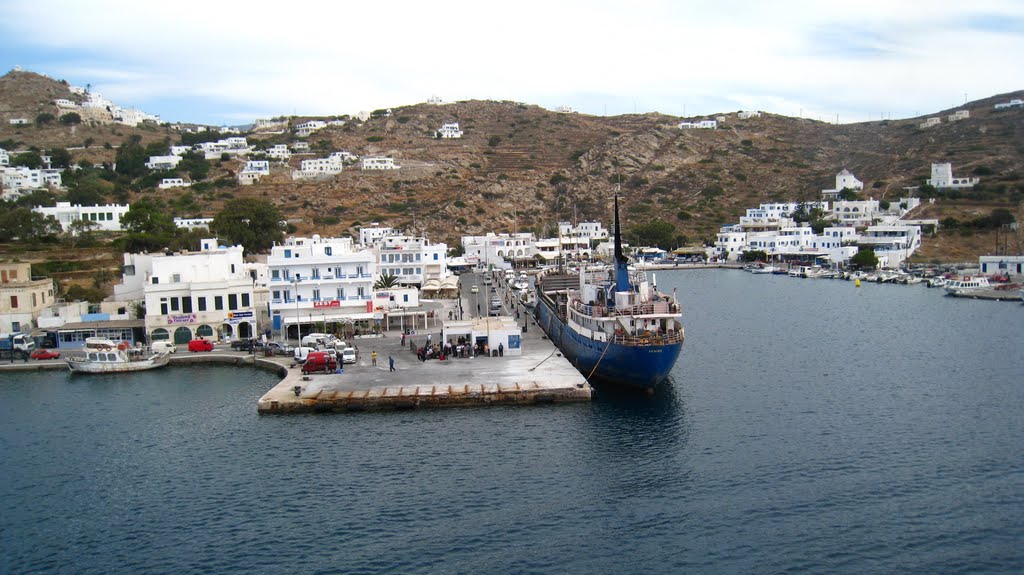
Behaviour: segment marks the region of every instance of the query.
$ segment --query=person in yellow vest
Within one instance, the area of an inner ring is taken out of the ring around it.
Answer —
[[[377,364],[377,353],[374,349],[371,353],[372,366],[376,366]]]

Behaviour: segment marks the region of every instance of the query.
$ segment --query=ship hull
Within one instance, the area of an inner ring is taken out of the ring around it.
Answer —
[[[553,310],[546,297],[538,297],[535,313],[538,324],[568,360],[592,383],[630,386],[651,390],[666,378],[677,361],[683,342],[659,345],[624,345],[593,340],[574,331]]]

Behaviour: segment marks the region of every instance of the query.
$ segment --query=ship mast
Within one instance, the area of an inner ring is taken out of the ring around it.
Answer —
[[[626,292],[631,291],[628,274],[628,263],[623,254],[621,241],[618,202],[617,193],[614,198],[614,255],[615,277],[615,292]]]

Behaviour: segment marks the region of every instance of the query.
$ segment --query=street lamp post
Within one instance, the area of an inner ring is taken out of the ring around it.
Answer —
[[[298,288],[299,278],[297,275],[293,277],[292,284],[294,288],[294,294],[296,309],[296,316],[297,338],[297,347],[301,342],[301,326],[299,318],[299,299]]]

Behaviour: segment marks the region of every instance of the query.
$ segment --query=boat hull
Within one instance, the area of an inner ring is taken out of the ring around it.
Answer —
[[[71,372],[76,373],[99,374],[123,373],[150,370],[165,366],[169,360],[168,356],[163,355],[145,359],[122,362],[104,362],[82,361],[75,358],[71,358],[66,361]]]
[[[536,304],[535,313],[538,324],[563,354],[591,383],[621,385],[649,389],[653,389],[666,378],[677,361],[683,342],[657,345],[625,345],[594,340],[577,333],[562,321],[545,298],[541,297]]]

